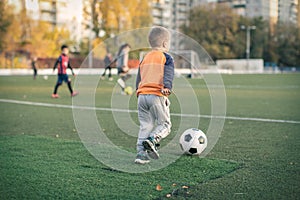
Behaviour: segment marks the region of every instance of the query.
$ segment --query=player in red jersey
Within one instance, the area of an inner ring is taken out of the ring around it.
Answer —
[[[58,77],[57,82],[55,86],[54,91],[52,95],[52,98],[59,98],[59,96],[57,93],[58,88],[63,82],[67,83],[68,87],[72,97],[77,95],[79,93],[75,91],[73,91],[71,84],[71,80],[68,76],[67,73],[67,69],[68,67],[71,71],[73,76],[75,76],[75,75],[72,68],[70,64],[69,58],[68,56],[69,50],[67,45],[62,45],[61,49],[62,53],[57,60],[53,68],[53,72],[57,67],[58,71]]]

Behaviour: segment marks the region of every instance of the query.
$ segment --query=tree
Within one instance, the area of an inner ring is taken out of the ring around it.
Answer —
[[[122,31],[137,28],[145,27],[150,25],[152,21],[151,14],[151,9],[148,0],[121,0],[123,1],[115,0],[103,0],[100,4],[101,18],[101,22],[102,28],[106,33],[106,37],[108,37],[112,34],[116,34]]]
[[[145,0],[125,0],[123,5],[127,5],[127,10],[129,11],[129,15],[130,17],[126,20],[129,20],[131,22],[129,27],[127,28],[135,28],[148,27],[151,23],[152,21],[151,8],[149,5],[149,1]]]
[[[291,24],[279,24],[276,29],[275,36],[275,38],[277,45],[278,62],[282,65],[287,66],[296,66],[300,67],[300,30],[295,25]]]
[[[257,28],[251,31],[251,53],[250,58],[263,58],[265,62],[281,63],[281,65],[290,66],[300,66],[300,30],[295,24],[284,24],[280,23],[275,27],[274,32],[270,30],[269,22],[261,17],[253,18],[247,18],[234,14],[231,8],[222,7],[217,5],[215,6],[202,6],[193,8],[190,12],[189,23],[182,27],[183,32],[198,41],[208,52],[214,60],[218,59],[239,58],[245,58],[246,40],[246,31],[241,29],[241,25],[248,26],[254,26]]]
[[[93,31],[97,38],[99,36],[101,28],[100,19],[102,15],[101,16],[100,7],[100,1],[98,0],[83,0],[83,14],[84,18],[83,25],[85,29]]]
[[[103,29],[106,33],[106,37],[108,37],[112,35],[113,34],[120,32],[121,28],[123,28],[122,25],[122,21],[124,17],[126,12],[126,8],[122,5],[121,1],[117,0],[103,0],[100,5],[101,15],[102,13],[101,24]]]
[[[196,7],[190,11],[189,24],[182,27],[183,32],[188,35],[195,39],[209,52],[213,59],[226,58],[235,58],[241,55],[241,51],[243,44],[237,41],[237,37],[240,30],[239,23],[239,16],[234,13],[230,7],[217,6],[213,7],[209,6],[200,6]],[[242,41],[242,39],[238,37],[238,41]]]
[[[60,46],[63,44],[67,44],[71,45],[76,43],[70,39],[70,33],[63,28],[57,28],[53,29],[49,23],[38,21],[32,19],[27,16],[25,11],[23,9],[18,13],[14,13],[10,14],[10,24],[6,27],[6,31],[1,38],[5,42],[10,45],[6,45],[4,51],[7,52],[12,52],[21,51],[30,53],[32,55],[39,57],[55,57],[59,54],[60,50]]]
[[[265,34],[265,37],[266,39],[264,45],[263,52],[263,56],[262,56],[265,62],[269,62],[276,63],[278,60],[278,54],[277,50],[276,37],[269,32]]]
[[[30,32],[31,37],[28,44],[26,44],[23,48],[30,52],[36,56],[41,57],[56,57],[60,53],[60,49],[61,45],[66,44],[71,46],[72,45],[76,43],[70,39],[70,32],[65,29],[61,28],[57,28],[57,26],[53,31],[51,25],[45,22],[37,21],[32,23],[32,26]],[[45,31],[40,31],[40,30],[44,30]]]
[[[247,21],[243,24],[250,26],[254,26],[256,27],[254,31],[253,29],[251,32],[251,41],[250,58],[262,58],[264,55],[264,51],[268,51],[270,52],[275,49],[266,48],[269,39],[268,34],[269,36],[269,29],[268,22],[262,19],[264,18],[261,17],[256,17],[251,19],[247,18],[243,18]],[[245,30],[244,32],[243,30],[244,34],[246,34]],[[245,56],[242,57],[245,58]]]
[[[81,47],[81,51],[83,55],[88,53],[91,48],[89,44],[93,44],[93,48],[100,43],[106,40],[106,39],[114,36],[121,32],[132,29],[150,26],[152,21],[151,14],[151,10],[149,2],[150,1],[144,0],[84,0],[84,6],[83,10],[84,16],[84,21],[83,26],[86,30],[85,38],[82,40]],[[117,49],[119,44],[115,44]]]
[[[4,37],[7,33],[9,26],[11,25],[13,16],[11,12],[12,9],[8,6],[7,0],[2,0],[4,1],[0,1],[0,52],[1,52],[6,48],[7,42]]]

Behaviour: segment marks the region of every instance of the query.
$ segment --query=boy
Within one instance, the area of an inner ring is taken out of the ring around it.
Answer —
[[[122,90],[121,94],[126,95],[126,94],[124,91],[126,87],[126,82],[131,76],[132,75],[128,74],[129,70],[128,63],[128,59],[131,46],[127,43],[124,43],[119,49],[119,51],[117,55],[117,64],[118,74],[120,78],[117,81],[117,82],[120,86]]]
[[[62,45],[61,48],[62,53],[57,60],[53,68],[53,72],[58,66],[58,77],[57,82],[55,86],[54,91],[52,95],[52,98],[59,98],[59,96],[57,93],[58,88],[63,82],[67,83],[68,87],[72,97],[76,96],[78,93],[79,92],[74,92],[71,85],[71,80],[68,76],[66,71],[68,67],[71,71],[73,76],[75,76],[75,75],[69,61],[69,57],[68,56],[69,50],[67,45]]]
[[[111,72],[112,66],[114,65],[115,61],[114,61],[111,53],[107,53],[107,54],[104,59],[105,69],[101,77],[102,81],[103,80],[105,79],[106,71],[109,70],[109,74],[108,75],[109,81],[112,81],[113,80]]]
[[[148,36],[148,40],[152,49],[152,51],[146,54],[144,58],[141,62],[139,68],[136,82],[138,101],[138,116],[140,124],[140,128],[137,143],[137,156],[134,163],[141,164],[145,164],[150,162],[149,158],[158,159],[159,155],[157,151],[157,148],[159,141],[169,135],[171,127],[169,108],[170,104],[168,97],[171,93],[172,89],[172,84],[174,76],[174,62],[172,57],[167,53],[170,45],[170,34],[167,29],[159,26],[157,26],[152,28]]]
[[[36,67],[37,58],[35,57],[34,56],[31,60],[31,64],[33,71],[34,75],[33,73],[33,78],[35,81],[37,74],[37,65]]]

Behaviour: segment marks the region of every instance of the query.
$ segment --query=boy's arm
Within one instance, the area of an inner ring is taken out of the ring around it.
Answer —
[[[138,72],[136,80],[136,90],[137,90],[141,81],[140,70],[140,66],[138,69]]]
[[[75,74],[72,67],[71,68],[70,60],[68,63],[68,67],[71,71],[73,76],[74,74],[75,76]]]
[[[164,79],[163,77],[164,88],[166,88],[171,92],[173,84],[174,74],[174,61],[172,57],[170,55],[166,54],[165,53],[166,59],[166,61],[164,69]]]
[[[58,58],[55,63],[53,69],[53,71],[56,69],[58,64],[59,64],[60,60],[60,58]]]

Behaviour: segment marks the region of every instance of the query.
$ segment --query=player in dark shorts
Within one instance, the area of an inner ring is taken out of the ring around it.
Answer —
[[[69,51],[68,46],[64,45],[62,45],[61,49],[62,53],[57,60],[53,68],[53,72],[57,67],[58,71],[58,77],[57,82],[55,86],[54,91],[52,95],[52,98],[59,98],[59,96],[57,93],[57,91],[60,85],[62,85],[63,82],[67,83],[68,87],[72,97],[77,95],[79,93],[75,91],[73,91],[71,84],[71,80],[68,76],[67,73],[67,69],[68,67],[71,71],[73,76],[75,76],[75,75],[71,66],[70,63],[68,55]]]
[[[119,51],[117,55],[117,66],[119,78],[117,81],[121,88],[122,89],[121,94],[126,94],[124,91],[126,87],[126,82],[130,77],[131,79],[131,74],[127,73],[129,72],[128,61],[129,54],[131,47],[128,43],[124,44],[119,48]]]
[[[105,69],[101,77],[102,81],[103,80],[105,79],[106,71],[108,70],[109,73],[108,74],[109,81],[112,81],[113,80],[111,72],[112,66],[113,68],[116,64],[116,59],[114,60],[111,53],[107,53],[107,54],[104,59]]]
[[[33,77],[35,81],[37,74],[37,68],[36,64],[37,58],[35,57],[33,58],[32,58],[31,62],[31,66],[33,70],[33,74],[34,72]]]

